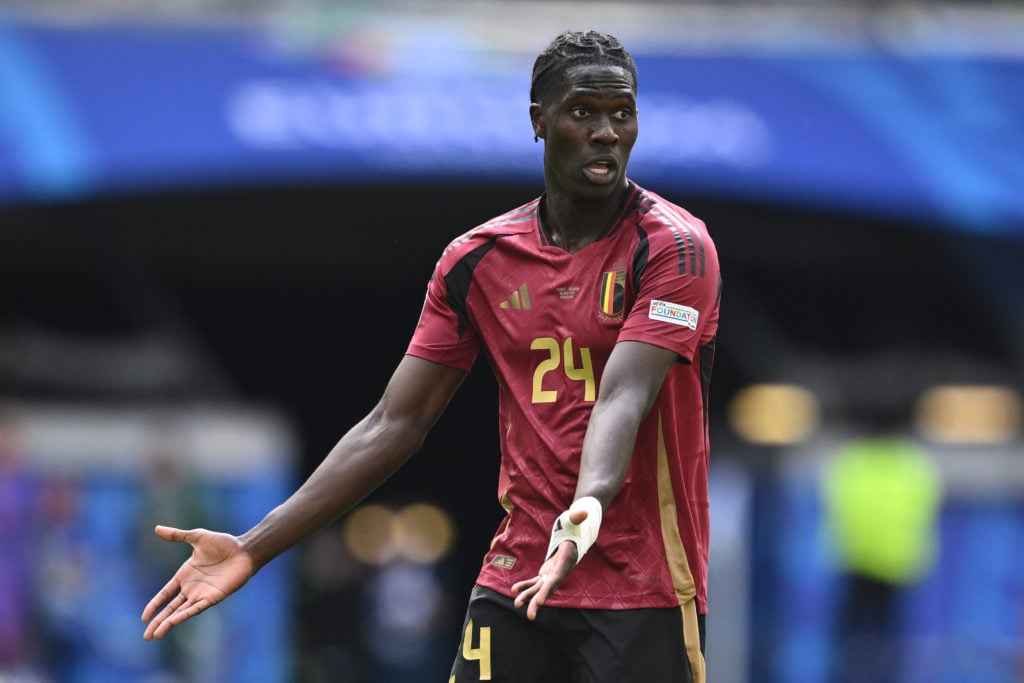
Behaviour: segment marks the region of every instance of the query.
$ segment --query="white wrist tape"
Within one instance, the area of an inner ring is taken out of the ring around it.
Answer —
[[[588,496],[574,501],[568,510],[559,515],[554,524],[546,558],[551,557],[563,541],[571,541],[577,545],[577,564],[597,539],[603,515],[603,510],[601,504],[596,498]],[[570,514],[579,510],[586,510],[588,514],[585,520],[579,525],[573,524],[570,520]]]

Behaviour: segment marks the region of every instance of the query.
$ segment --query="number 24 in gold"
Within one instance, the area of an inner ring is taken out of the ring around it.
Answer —
[[[548,357],[539,363],[534,372],[532,398],[532,403],[554,403],[558,396],[557,390],[543,389],[543,380],[548,373],[562,369],[568,379],[584,382],[584,401],[592,401],[596,400],[596,386],[589,348],[579,347],[579,366],[577,366],[571,337],[565,339],[563,344],[559,344],[558,340],[550,337],[541,337],[533,340],[530,349],[547,351]]]

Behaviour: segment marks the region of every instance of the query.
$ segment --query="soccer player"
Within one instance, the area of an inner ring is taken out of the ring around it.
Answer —
[[[156,638],[237,590],[267,562],[346,512],[400,467],[419,447],[481,352],[485,354],[498,381],[501,461],[497,495],[507,514],[498,528],[471,595],[450,681],[633,683],[705,681],[703,642],[708,550],[708,390],[718,322],[720,280],[717,253],[704,224],[690,213],[627,179],[627,163],[638,134],[636,66],[615,36],[590,31],[559,34],[535,60],[529,112],[537,140],[544,139],[544,195],[463,234],[448,245],[434,269],[418,326],[379,403],[343,437],[297,492],[243,535],[156,527],[161,538],[191,543],[194,554],[144,609],[145,639]]]

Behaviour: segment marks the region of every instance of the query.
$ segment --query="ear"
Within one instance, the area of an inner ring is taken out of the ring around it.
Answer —
[[[542,107],[537,103],[531,103],[530,108],[530,116],[533,129],[536,137],[541,138],[545,138],[545,125]]]

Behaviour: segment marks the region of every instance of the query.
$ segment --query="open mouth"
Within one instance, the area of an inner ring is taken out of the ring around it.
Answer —
[[[604,161],[591,162],[584,167],[584,174],[593,182],[599,184],[606,184],[614,180],[616,167],[612,162]]]

